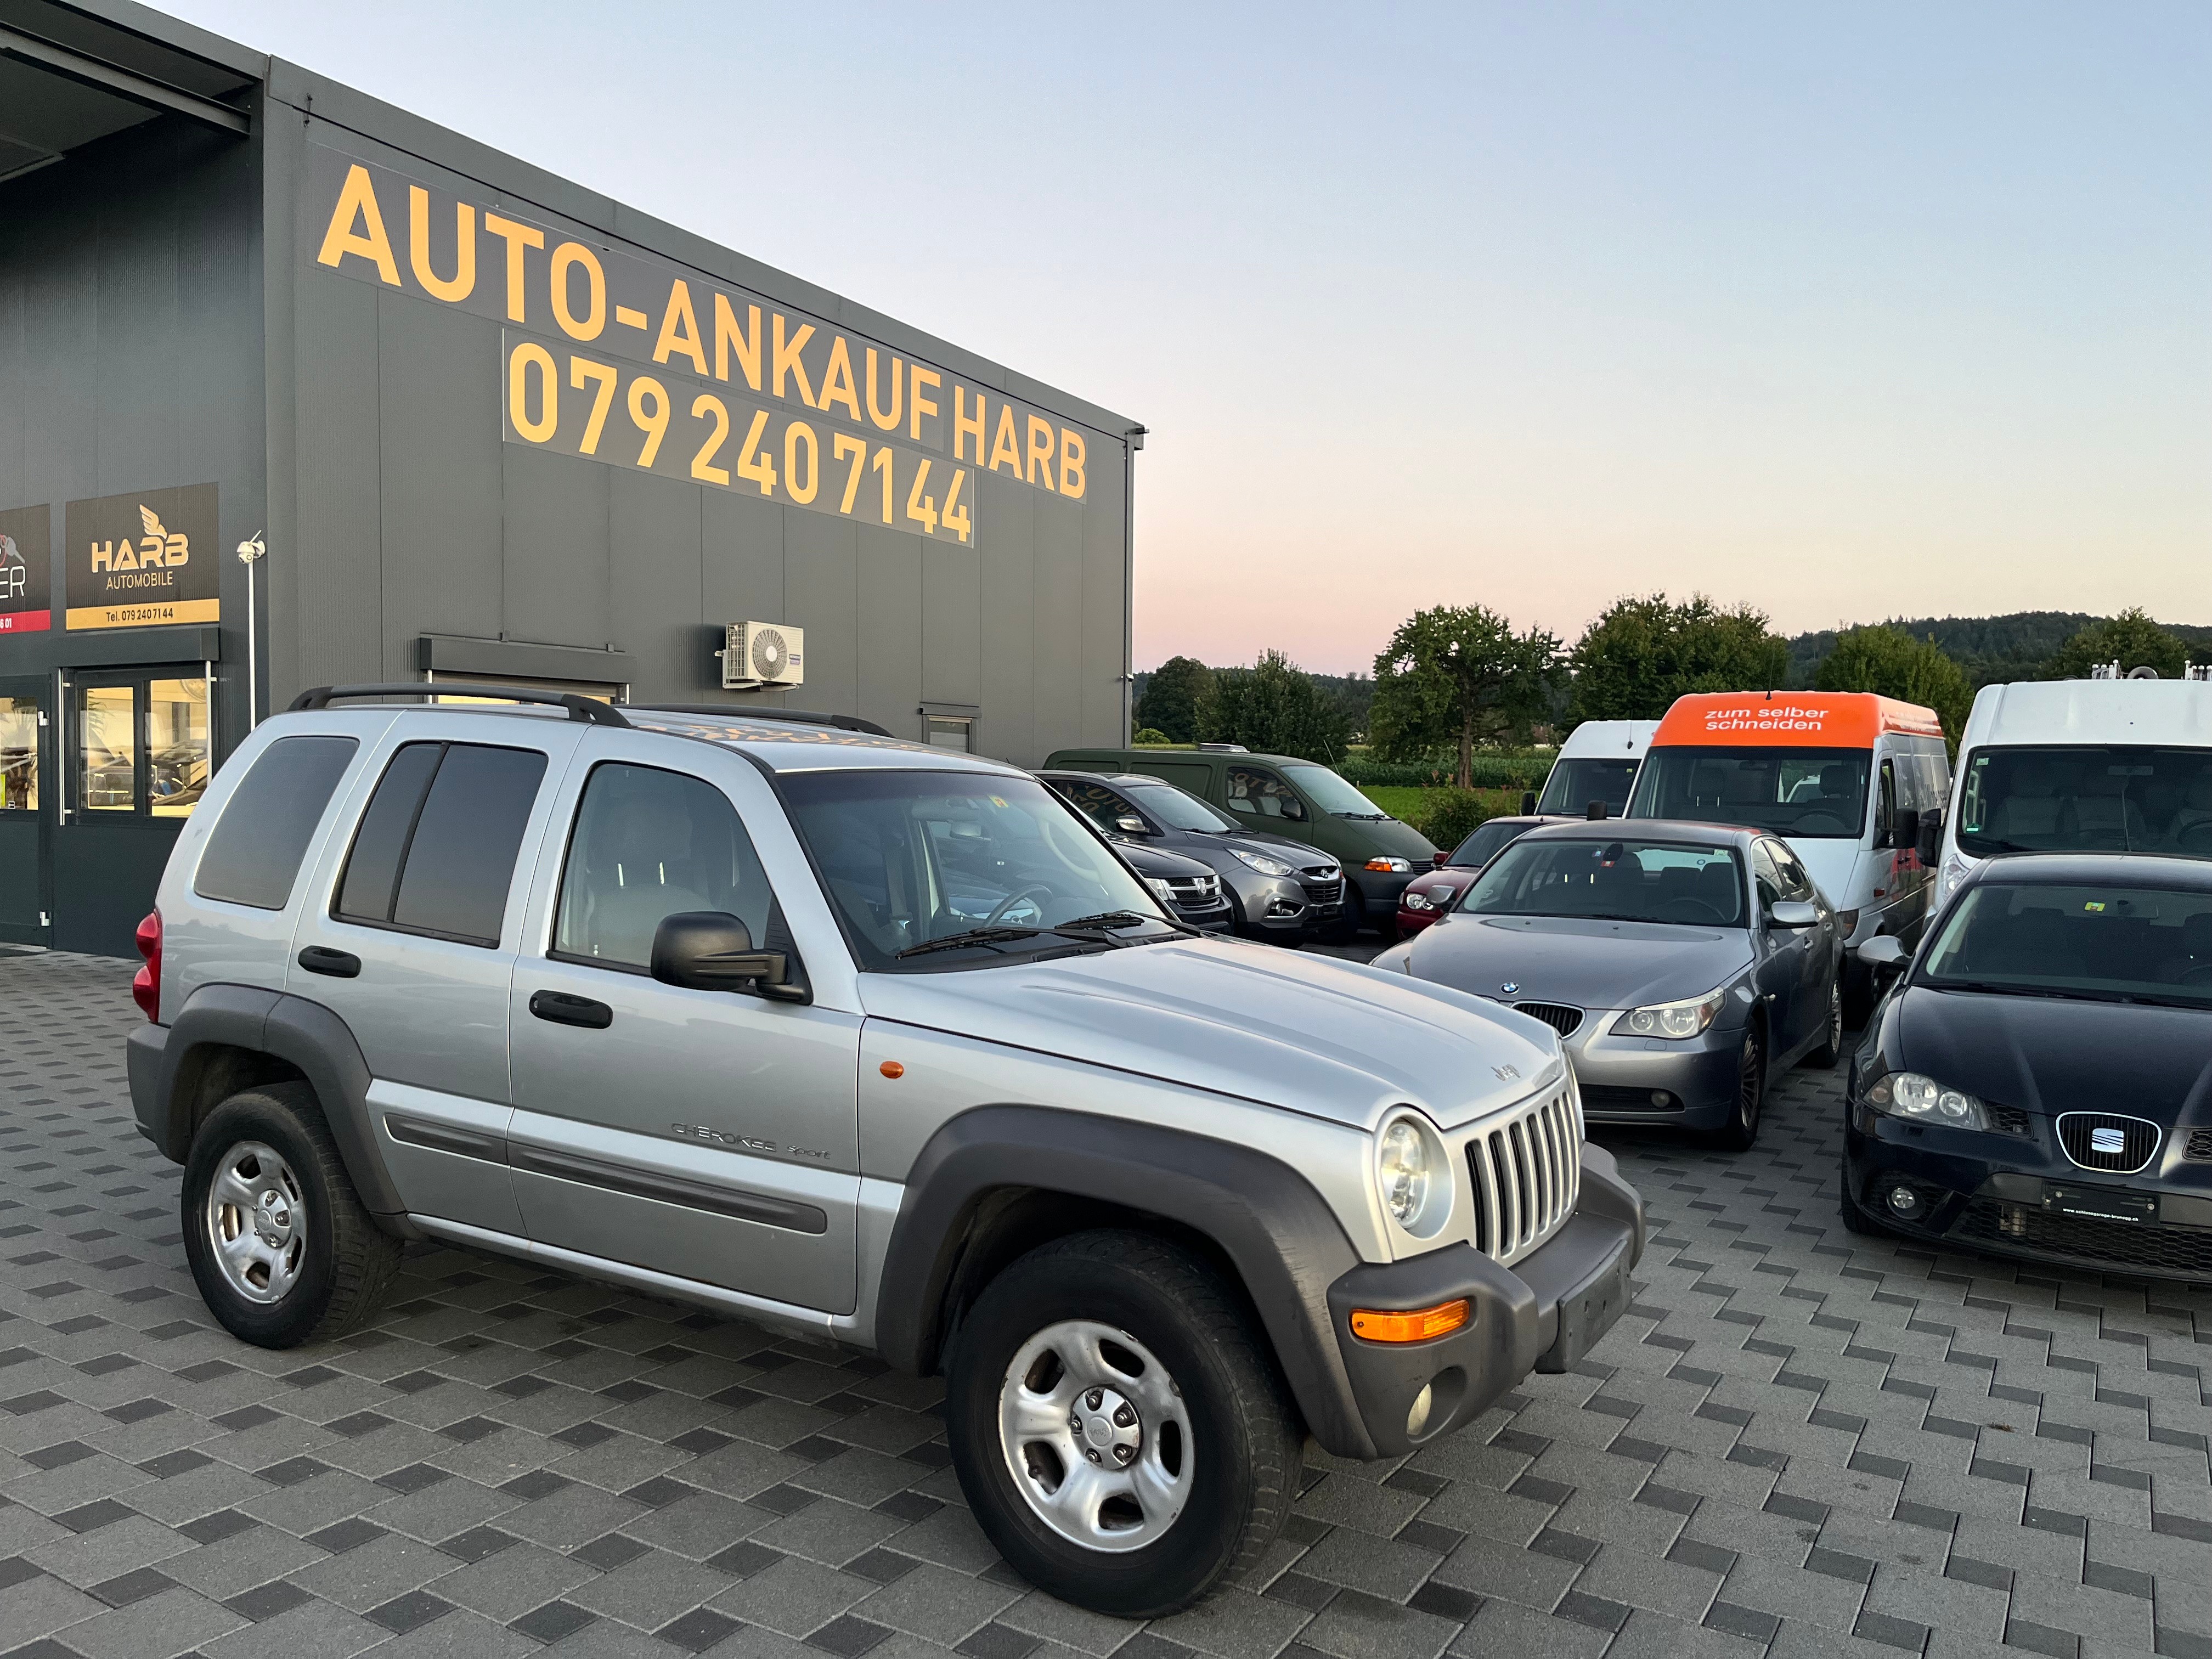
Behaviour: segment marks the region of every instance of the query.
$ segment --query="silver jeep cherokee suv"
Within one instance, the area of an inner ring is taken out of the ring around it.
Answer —
[[[209,1308],[239,1338],[273,1348],[330,1339],[371,1314],[409,1238],[500,1251],[876,1353],[896,1367],[946,1376],[948,1441],[977,1520],[1018,1571],[1073,1603],[1133,1617],[1183,1607],[1262,1556],[1296,1496],[1304,1433],[1346,1458],[1396,1456],[1471,1419],[1528,1370],[1570,1368],[1623,1311],[1644,1237],[1641,1201],[1605,1151],[1583,1144],[1577,1084],[1548,1026],[1451,990],[1342,962],[1199,935],[1170,918],[1078,811],[1015,768],[889,738],[850,719],[640,708],[517,690],[503,702],[423,706],[420,686],[311,691],[240,745],[181,833],[146,926],[129,1076],[143,1133],[185,1169],[183,1233]]]

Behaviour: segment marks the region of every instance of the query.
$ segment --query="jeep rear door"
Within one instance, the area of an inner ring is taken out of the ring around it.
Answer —
[[[826,1003],[775,1000],[745,991],[689,989],[659,983],[648,972],[654,933],[665,915],[709,910],[739,916],[757,946],[827,963],[825,951],[799,951],[784,909],[795,898],[810,902],[814,927],[833,930],[777,804],[760,774],[733,753],[683,738],[593,732],[579,750],[549,828],[513,988],[511,1021],[515,1105],[509,1152],[522,1218],[532,1241],[824,1313],[850,1313],[855,1305],[858,1167],[856,1084],[860,1017]]]
[[[428,712],[396,718],[366,772],[375,780],[346,832],[331,836],[300,912],[285,989],[334,1011],[350,1030],[373,1078],[368,1097],[375,1144],[409,1211],[515,1236],[521,1231],[504,1156],[509,1102],[507,1004],[523,904],[553,793],[580,735],[574,726],[524,715],[460,721]]]

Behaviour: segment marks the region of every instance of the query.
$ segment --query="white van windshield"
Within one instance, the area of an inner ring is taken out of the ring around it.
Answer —
[[[1772,747],[1719,748],[1672,746],[1650,750],[1639,774],[1629,816],[1728,823],[1774,831],[1792,837],[1857,839],[1864,829],[1871,755],[1865,750]]]
[[[2116,745],[2054,746],[1984,748],[1974,752],[1963,769],[1959,793],[1957,840],[1961,850],[1976,857],[2018,851],[2134,851],[2212,858],[2212,749]]]
[[[1553,766],[1537,809],[1538,814],[1583,816],[1592,801],[1604,801],[1609,816],[1619,817],[1626,811],[1638,763],[1634,758],[1587,758],[1561,760]]]

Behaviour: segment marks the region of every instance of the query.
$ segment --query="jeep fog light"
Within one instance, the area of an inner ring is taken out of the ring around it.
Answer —
[[[1434,1400],[1433,1385],[1425,1385],[1414,1399],[1407,1414],[1406,1427],[1408,1437],[1418,1437],[1425,1428],[1430,1419]]]

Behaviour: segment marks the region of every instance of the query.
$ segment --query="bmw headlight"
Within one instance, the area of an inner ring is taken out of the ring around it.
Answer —
[[[1972,1129],[1987,1129],[1988,1119],[1984,1105],[1977,1097],[1944,1085],[1924,1074],[1902,1071],[1883,1076],[1870,1085],[1863,1099],[1877,1111],[1904,1119]]]
[[[1231,847],[1231,854],[1249,867],[1263,875],[1273,877],[1285,877],[1292,873],[1292,866],[1272,856]]]
[[[1442,1143],[1424,1121],[1407,1112],[1387,1121],[1376,1143],[1376,1175],[1384,1208],[1397,1226],[1419,1237],[1431,1235],[1440,1228],[1451,1208],[1451,1186]]]
[[[1717,988],[1697,999],[1643,1006],[1626,1012],[1613,1027],[1615,1033],[1674,1040],[1683,1040],[1697,1036],[1708,1029],[1725,1002],[1725,988]]]

